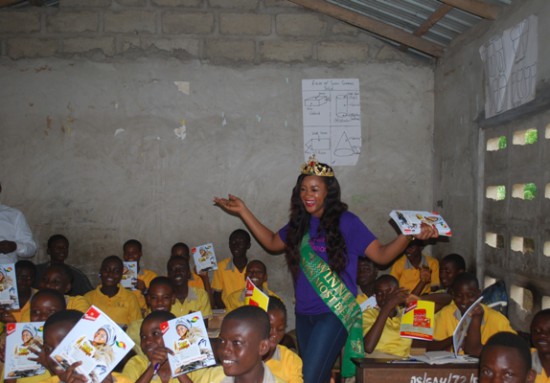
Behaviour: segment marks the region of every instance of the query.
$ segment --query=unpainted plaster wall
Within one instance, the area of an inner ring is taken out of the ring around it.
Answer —
[[[89,2],[80,9],[75,1],[63,1],[60,10],[31,10],[39,15],[41,29],[18,33],[0,30],[6,56],[0,59],[0,142],[2,202],[23,210],[41,247],[35,261],[46,261],[45,244],[50,235],[63,232],[71,242],[70,262],[84,270],[96,283],[100,259],[111,254],[121,255],[123,241],[136,237],[144,244],[144,266],[163,274],[171,245],[181,240],[192,246],[213,241],[218,258],[228,257],[228,235],[243,223],[212,205],[212,197],[233,193],[243,198],[254,212],[275,231],[287,221],[290,194],[303,159],[301,80],[308,78],[359,78],[361,90],[362,153],[356,166],[335,168],[347,203],[384,242],[396,235],[388,223],[391,208],[432,208],[433,69],[430,63],[413,58],[363,33],[328,18],[320,18],[320,35],[305,35],[298,39],[273,33],[266,38],[254,36],[252,56],[248,60],[242,51],[231,55],[224,49],[214,58],[205,56],[211,36],[170,35],[171,46],[158,25],[147,37],[147,44],[157,41],[156,49],[138,45],[145,40],[143,32],[130,33],[105,31],[105,18],[112,13],[125,15],[125,23],[139,25],[130,18],[132,12],[123,12],[121,2],[106,1]],[[293,301],[293,287],[282,256],[270,257],[255,241],[249,255],[267,262],[271,289],[280,294],[290,306]],[[277,12],[301,14],[302,10],[283,1],[264,1],[251,11],[251,1],[238,1],[230,13],[269,13],[270,20],[280,20]],[[71,20],[83,10],[100,18],[97,32],[59,32],[47,28],[51,16],[65,29],[77,24],[62,24],[64,11]],[[116,40],[116,47],[125,47],[120,41],[135,35],[137,43],[132,50],[103,50],[92,44],[78,46],[82,52],[67,54],[65,40],[83,35],[88,42],[107,37]],[[158,1],[131,2],[157,14],[157,21],[174,12],[183,14],[181,6],[174,9],[157,8]],[[197,1],[188,3],[201,9],[200,18],[211,12],[218,23],[228,1],[211,9]],[[265,46],[283,46],[283,61],[260,54]],[[32,41],[46,38],[55,40],[50,51]],[[245,32],[228,39],[241,43],[252,38]],[[189,82],[189,93],[179,90],[174,81]],[[177,137],[174,130],[185,124],[186,138]],[[188,40],[199,48],[181,53]],[[364,47],[360,56],[351,41]],[[217,23],[210,34],[221,36]],[[302,55],[303,46],[315,54]],[[74,5],[67,12],[64,3]],[[322,47],[334,49],[328,55]],[[323,44],[325,36],[334,41]]]

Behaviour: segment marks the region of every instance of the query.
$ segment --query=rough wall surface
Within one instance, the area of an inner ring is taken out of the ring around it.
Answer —
[[[533,309],[540,308],[540,295],[550,295],[550,287],[547,282],[550,260],[542,254],[542,243],[549,240],[547,227],[543,218],[548,215],[548,200],[544,198],[544,187],[549,181],[547,172],[539,170],[544,167],[544,151],[548,151],[548,144],[544,137],[544,129],[539,127],[539,142],[536,148],[538,155],[529,157],[525,154],[530,150],[512,146],[512,133],[520,125],[514,126],[525,109],[520,107],[506,115],[499,124],[483,128],[484,112],[484,72],[478,48],[495,35],[513,26],[531,14],[539,16],[538,35],[537,99],[545,98],[548,93],[548,80],[550,76],[550,53],[547,40],[550,30],[547,21],[550,15],[550,3],[546,1],[531,0],[527,1],[516,1],[494,22],[484,22],[455,41],[437,65],[435,81],[436,85],[434,147],[435,154],[434,169],[434,199],[444,206],[438,209],[448,218],[459,240],[437,248],[437,255],[453,252],[462,253],[481,279],[486,275],[505,280],[509,288],[513,283],[525,287],[531,284],[534,297]],[[483,179],[486,165],[493,169],[501,168],[509,174],[509,179],[503,181],[509,187],[516,182],[535,182],[541,191],[536,201],[536,209],[531,209],[514,199],[495,205],[485,198],[485,186],[497,181]],[[486,139],[500,134],[507,135],[510,148],[507,153],[484,164]],[[539,240],[531,257],[536,257],[536,262],[510,250],[510,239],[511,235],[522,235]],[[485,231],[495,231],[505,236],[502,248],[495,253],[485,242]],[[530,319],[516,307],[511,312],[513,324],[522,329],[526,329]],[[529,172],[534,175],[525,177]]]
[[[212,197],[232,193],[243,198],[253,210],[271,229],[278,230],[287,220],[290,194],[303,159],[301,80],[305,78],[360,78],[363,146],[358,166],[336,168],[346,202],[384,242],[395,235],[388,223],[388,212],[395,207],[430,208],[432,204],[433,69],[430,64],[417,60],[339,22],[304,11],[284,1],[229,1],[153,0],[148,1],[62,0],[60,8],[0,12],[0,34],[4,57],[0,59],[0,105],[2,202],[23,209],[41,247],[36,261],[46,260],[45,243],[50,234],[62,232],[71,240],[71,260],[95,280],[101,257],[121,253],[122,242],[135,237],[144,243],[144,265],[163,274],[171,245],[181,240],[192,246],[213,241],[219,259],[228,256],[228,235],[243,223],[212,206]],[[269,257],[255,242],[249,254],[267,261],[270,285],[291,306],[293,291],[283,257]],[[14,13],[38,23],[21,31],[20,23],[5,26]],[[177,86],[175,81],[189,82],[189,92]],[[65,50],[70,40],[73,53]]]

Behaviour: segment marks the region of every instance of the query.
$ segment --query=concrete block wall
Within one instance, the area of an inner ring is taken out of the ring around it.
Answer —
[[[533,312],[541,308],[544,297],[550,296],[548,277],[550,258],[544,254],[544,246],[550,239],[547,218],[550,214],[550,202],[543,192],[550,181],[547,166],[549,140],[545,138],[548,115],[540,111],[548,110],[550,70],[550,54],[546,37],[550,32],[550,27],[544,22],[550,15],[550,2],[543,0],[512,1],[495,21],[485,21],[453,41],[442,59],[438,61],[435,72],[436,91],[435,104],[434,157],[434,199],[441,206],[437,209],[448,219],[453,230],[461,230],[460,240],[453,240],[436,248],[435,253],[439,256],[452,252],[464,255],[471,269],[476,272],[481,282],[487,277],[505,280],[510,293],[512,286],[526,289],[525,307],[513,301],[509,312],[513,326],[527,332]],[[531,15],[538,15],[538,51],[536,103],[540,110],[535,112],[532,105],[520,106],[492,122],[484,120],[485,76],[479,52],[479,47],[495,36]],[[512,185],[524,182],[535,182],[539,192],[534,201],[525,201],[510,197]],[[512,137],[515,130],[537,127],[539,140],[536,145],[512,146]],[[534,240],[534,253],[524,253],[511,250],[511,240],[514,235]],[[485,197],[486,187],[492,185],[506,185],[508,198],[503,201],[493,201]],[[486,153],[487,140],[502,135],[508,138],[508,149],[501,151]],[[486,243],[486,232],[499,235],[498,249]]]
[[[133,57],[161,52],[187,59],[198,59],[218,63],[252,63],[273,62],[290,63],[317,62],[331,65],[344,62],[364,62],[378,59],[385,60],[386,45],[361,30],[329,17],[306,10],[286,0],[68,0],[61,0],[58,8],[3,9],[0,13],[0,55],[15,59],[49,57],[53,56],[65,58],[80,55],[102,60],[127,54]],[[413,63],[416,58],[403,54],[398,54],[401,60]]]

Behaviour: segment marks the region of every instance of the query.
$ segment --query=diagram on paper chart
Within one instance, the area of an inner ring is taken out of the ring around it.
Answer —
[[[356,165],[361,149],[361,117],[359,83],[359,79],[314,79],[312,80],[302,80],[303,119],[304,129],[304,156],[306,160],[310,155],[315,154],[318,160],[333,165]]]

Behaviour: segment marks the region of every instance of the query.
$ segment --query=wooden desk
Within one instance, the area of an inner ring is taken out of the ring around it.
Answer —
[[[359,358],[353,360],[357,367],[356,376],[356,383],[477,383],[478,379],[478,364],[474,363],[470,364],[459,364],[431,365],[419,362],[396,363],[385,359]]]

